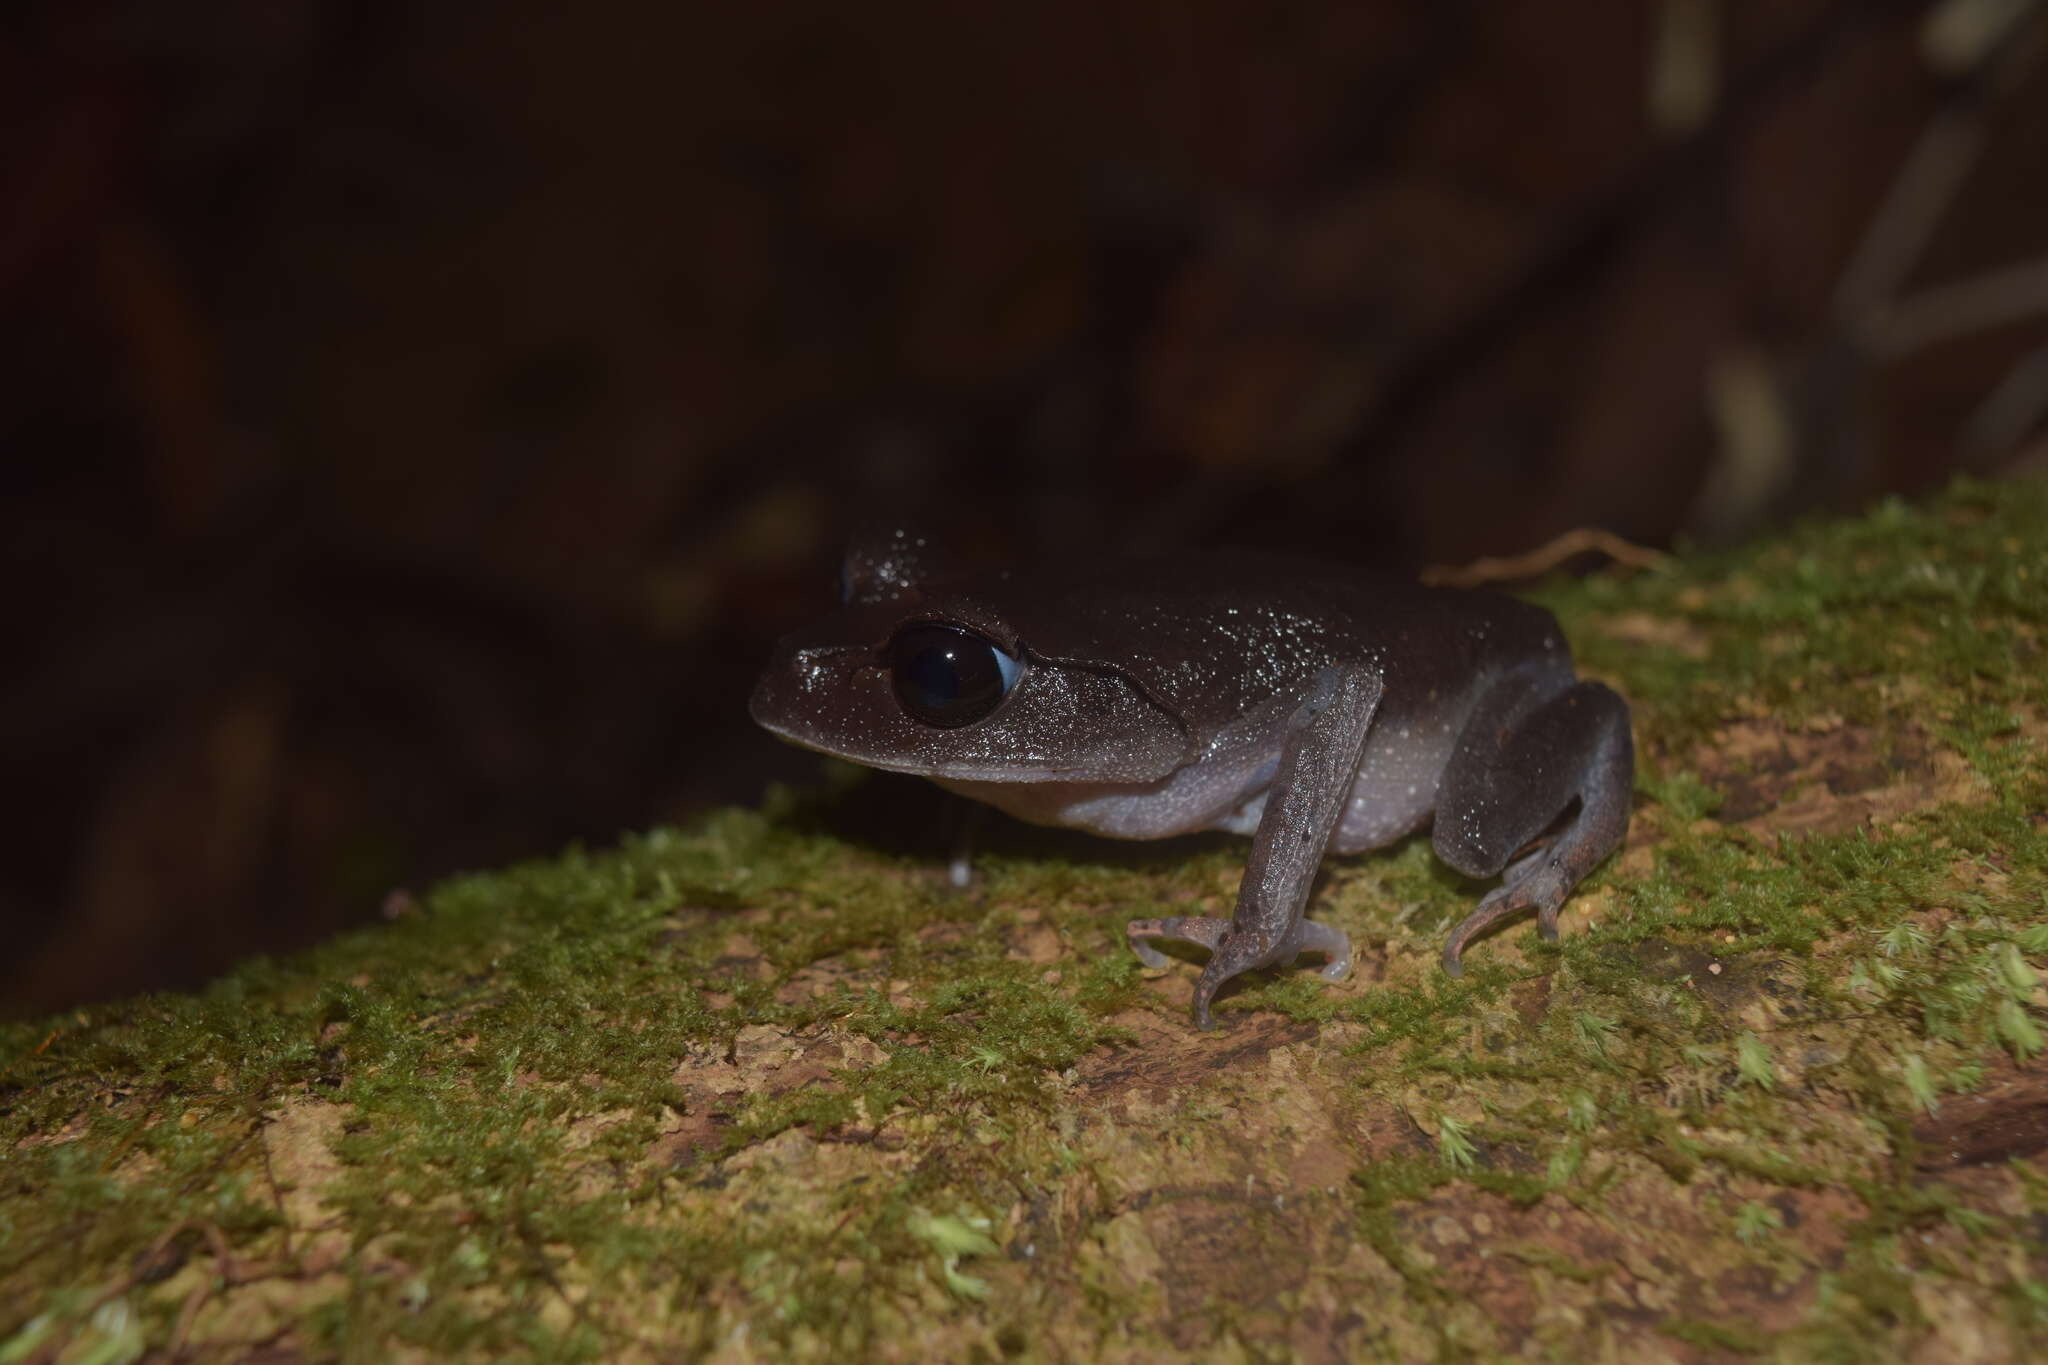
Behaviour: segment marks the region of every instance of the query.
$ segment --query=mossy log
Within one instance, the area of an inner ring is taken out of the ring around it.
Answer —
[[[1133,915],[1227,913],[1245,844],[1222,837],[1138,847],[1001,828],[966,894],[947,889],[920,815],[872,819],[891,781],[842,776],[832,790],[434,888],[399,918],[288,962],[252,962],[198,995],[144,997],[0,1029],[0,1361],[667,1359],[1426,1359],[1527,1353],[1573,1359],[2039,1359],[2048,1348],[2048,1075],[2039,1063],[2048,931],[2048,484],[1977,485],[1650,572],[1545,587],[1583,665],[1632,701],[1640,760],[1629,844],[1573,897],[1555,946],[1522,921],[1472,947],[1462,980],[1442,975],[1436,948],[1477,892],[1433,860],[1426,839],[1331,865],[1312,907],[1360,946],[1355,976],[1333,987],[1304,971],[1254,975],[1222,1000],[1212,1035],[1187,1022],[1192,966],[1143,972],[1116,932]]]

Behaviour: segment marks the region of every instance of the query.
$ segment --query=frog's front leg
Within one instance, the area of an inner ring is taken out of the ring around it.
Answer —
[[[1440,858],[1475,878],[1502,874],[1502,881],[1452,933],[1442,953],[1445,971],[1459,975],[1463,947],[1478,933],[1516,912],[1535,907],[1542,937],[1556,939],[1558,910],[1575,885],[1621,843],[1629,821],[1634,753],[1626,703],[1606,686],[1534,671],[1511,674],[1495,683],[1476,707],[1439,782],[1433,841]],[[1509,862],[1577,806],[1547,845]]]
[[[1304,919],[1304,909],[1326,846],[1343,812],[1360,763],[1369,726],[1384,689],[1378,671],[1356,664],[1322,669],[1310,693],[1292,715],[1249,858],[1232,919],[1177,917],[1131,921],[1127,930],[1136,953],[1149,965],[1163,965],[1166,959],[1145,939],[1175,939],[1211,949],[1211,956],[1196,985],[1192,1012],[1199,1028],[1211,1028],[1210,1004],[1223,983],[1248,970],[1287,963],[1304,950],[1326,955],[1325,978],[1340,978],[1350,965],[1350,946],[1342,932]]]

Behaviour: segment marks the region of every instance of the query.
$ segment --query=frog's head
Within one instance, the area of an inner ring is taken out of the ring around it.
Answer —
[[[876,768],[965,781],[1067,781],[1144,782],[1163,778],[1192,757],[1188,730],[1112,666],[1040,655],[1017,633],[1003,603],[1030,597],[1030,583],[1008,574],[930,577],[933,560],[902,536],[895,551],[858,550],[848,558],[841,611],[779,641],[750,701],[756,723],[791,742]]]

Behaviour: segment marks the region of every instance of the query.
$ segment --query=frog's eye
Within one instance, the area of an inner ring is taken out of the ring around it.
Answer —
[[[979,720],[993,711],[1011,687],[1019,671],[1018,661],[978,634],[945,624],[920,623],[905,626],[894,635],[886,652],[897,696],[907,712],[919,720],[939,728],[956,728]]]

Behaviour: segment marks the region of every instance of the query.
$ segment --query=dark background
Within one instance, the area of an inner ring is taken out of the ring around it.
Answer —
[[[394,887],[675,818],[815,768],[748,725],[743,696],[769,638],[827,605],[842,528],[871,516],[922,521],[985,556],[1030,558],[1093,545],[1272,544],[1398,567],[1522,550],[1584,523],[1652,544],[1736,539],[1792,514],[2040,463],[2048,385],[2048,20],[2031,4],[1698,0],[1171,4],[1147,0],[720,5],[238,0],[195,6],[73,0],[13,7],[0,23],[0,535],[8,662],[0,681],[0,749],[14,801],[0,873],[0,1009],[15,1013],[199,979],[245,953],[291,947],[376,915]]]

